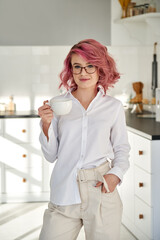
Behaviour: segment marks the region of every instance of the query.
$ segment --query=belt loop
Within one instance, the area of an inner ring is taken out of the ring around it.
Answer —
[[[85,173],[85,170],[81,169],[80,171],[79,169],[79,181],[82,182],[86,182],[87,181]]]

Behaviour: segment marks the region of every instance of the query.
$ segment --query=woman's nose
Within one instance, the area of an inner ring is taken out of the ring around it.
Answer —
[[[85,68],[84,67],[83,69],[82,67],[81,74],[84,74],[85,76],[86,72]]]

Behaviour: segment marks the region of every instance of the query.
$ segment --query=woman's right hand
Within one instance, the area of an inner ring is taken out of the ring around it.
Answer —
[[[45,104],[49,101],[47,100],[43,102],[43,107],[42,105],[39,109],[38,107],[38,115],[41,117],[43,125],[50,125],[51,122],[54,116],[53,114],[53,110],[51,108],[48,104]]]

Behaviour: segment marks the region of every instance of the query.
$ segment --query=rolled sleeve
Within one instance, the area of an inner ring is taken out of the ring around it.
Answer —
[[[119,177],[120,181],[120,185],[123,179],[123,176],[129,167],[130,166],[129,162],[129,158],[130,146],[128,142],[128,138],[126,124],[125,115],[123,107],[124,106],[120,103],[119,109],[117,112],[116,118],[112,127],[111,132],[111,142],[113,149],[114,155],[114,159],[112,159],[112,163],[111,164],[112,168],[111,169],[107,174],[113,174]]]

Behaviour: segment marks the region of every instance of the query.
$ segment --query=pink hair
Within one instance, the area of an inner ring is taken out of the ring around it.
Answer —
[[[94,65],[98,68],[99,78],[97,85],[99,85],[105,90],[105,94],[109,87],[113,87],[113,85],[117,82],[120,77],[120,74],[118,73],[114,59],[108,54],[107,48],[100,43],[93,39],[87,39],[81,41],[73,46],[67,56],[64,62],[64,67],[61,73],[60,74],[61,84],[60,82],[59,88],[64,87],[68,90],[71,88],[77,88],[77,84],[75,82],[73,77],[72,70],[71,60],[72,54],[77,54],[79,55]]]

